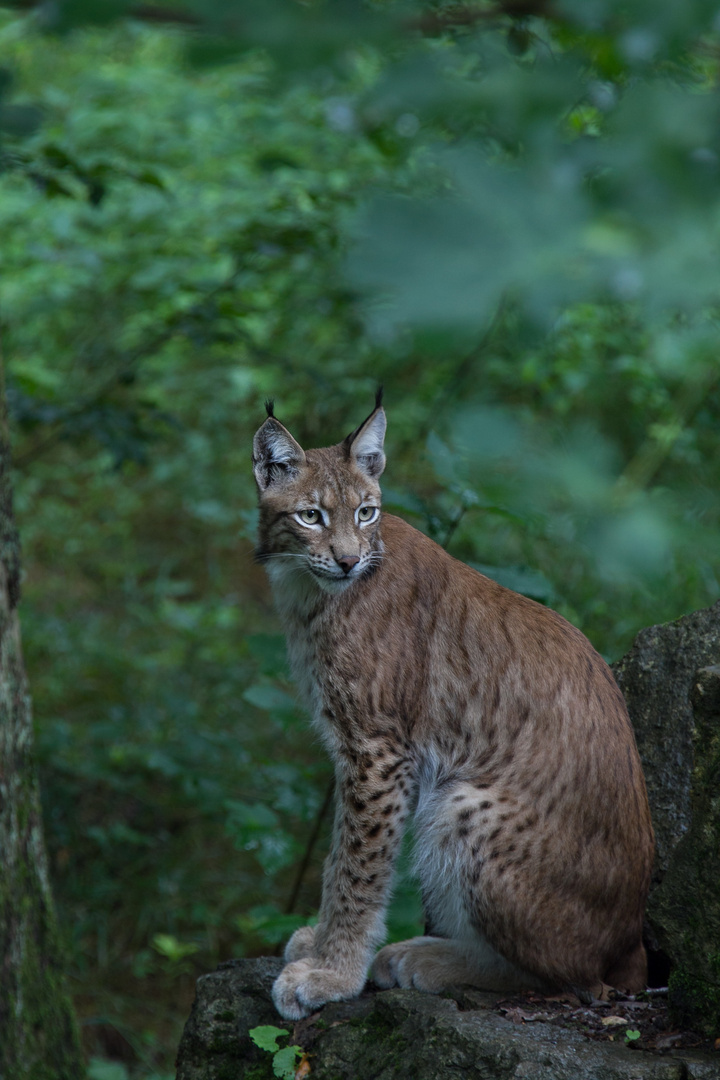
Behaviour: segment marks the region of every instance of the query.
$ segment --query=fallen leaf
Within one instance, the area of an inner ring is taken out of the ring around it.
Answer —
[[[505,1018],[514,1023],[522,1023],[525,1018],[521,1009],[517,1008],[509,1008],[501,1010],[505,1016]]]
[[[717,1038],[714,1043],[714,1049],[716,1050],[720,1050],[720,1038]]]
[[[501,1008],[499,1010],[506,1018],[512,1022],[516,1023],[551,1020],[551,1015],[545,1012],[529,1012],[517,1006]]]
[[[609,1015],[611,1016],[604,1017],[601,1022],[603,1026],[609,1027],[628,1024],[627,1018],[615,1015]]]
[[[304,1054],[301,1059],[297,1069],[296,1068],[294,1080],[303,1080],[310,1075],[311,1070],[308,1055]]]

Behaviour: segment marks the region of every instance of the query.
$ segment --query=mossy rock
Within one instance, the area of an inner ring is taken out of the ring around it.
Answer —
[[[179,1049],[177,1080],[264,1080],[272,1076],[271,1055],[256,1048],[247,1035],[250,1028],[264,1023],[289,1028],[289,1040],[307,1050],[312,1080],[556,1080],[719,1080],[720,1066],[715,1055],[675,1052],[670,1056],[634,1050],[617,1043],[592,1041],[579,1031],[543,1022],[517,1024],[499,1015],[485,997],[496,1003],[499,996],[460,991],[455,997],[439,997],[410,990],[366,991],[355,1001],[326,1005],[319,1015],[293,1025],[280,1020],[271,1003],[270,985],[283,964],[279,959],[235,961],[198,981],[198,994]]]
[[[711,1035],[720,1036],[720,665],[699,670],[693,690],[695,766],[692,781],[692,816],[688,830],[676,847],[671,863],[653,899],[653,915],[660,924],[666,947],[675,963],[670,979],[671,1002],[679,1020]]]
[[[657,854],[647,912],[649,942],[669,959],[671,1002],[678,1022],[715,1037],[720,1036],[720,603],[664,626],[651,627],[640,634],[629,653],[615,667],[615,674],[628,703],[644,768],[657,840]]]
[[[271,958],[224,964],[214,974],[203,976],[197,981],[196,996],[190,1017],[186,1023],[177,1061],[179,1080],[274,1080],[271,1056],[258,1048],[250,1038],[249,1030],[260,1025],[282,1026],[271,1000],[270,991],[274,980],[282,967],[282,961]]]

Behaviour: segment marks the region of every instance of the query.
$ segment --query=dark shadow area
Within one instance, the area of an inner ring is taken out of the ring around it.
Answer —
[[[650,988],[667,987],[671,970],[671,962],[667,955],[660,948],[652,948],[646,943],[647,954],[648,958],[648,985]]]

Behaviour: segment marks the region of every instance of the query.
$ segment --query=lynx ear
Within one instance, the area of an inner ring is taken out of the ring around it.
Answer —
[[[271,486],[284,483],[296,477],[305,459],[304,451],[284,426],[270,414],[268,418],[256,433],[253,442],[253,469],[258,488],[261,493]]]
[[[362,425],[347,437],[344,442],[349,458],[354,461],[357,467],[369,477],[375,479],[379,477],[385,468],[386,458],[383,450],[384,440],[387,425],[385,412],[379,404]]]

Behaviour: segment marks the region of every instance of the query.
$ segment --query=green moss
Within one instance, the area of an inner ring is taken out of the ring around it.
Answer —
[[[389,1059],[396,1055],[402,1059],[407,1051],[407,1041],[398,1031],[396,1026],[390,1019],[380,1015],[375,1011],[363,1020],[355,1021],[350,1020],[350,1026],[358,1027],[361,1044],[374,1047],[382,1044],[386,1067],[394,1067]]]
[[[7,586],[0,590],[0,767],[5,779],[3,799],[0,803],[0,849],[3,853],[3,872],[0,876],[0,955],[6,958],[0,969],[0,1072],[4,1080],[81,1080],[85,1073],[75,1021],[64,982],[64,956],[50,892],[42,829],[39,794],[32,751],[32,721],[21,652],[17,618]],[[0,483],[0,530],[8,543],[9,512]],[[7,572],[7,549],[0,551],[0,558]],[[0,475],[6,448],[0,443]]]
[[[0,1041],[0,1075],[8,1080],[79,1080],[85,1073],[73,1014],[66,991],[60,959],[61,953],[54,917],[45,907],[44,898],[36,895],[37,905],[33,904],[32,897],[27,897],[14,931],[25,939],[26,948],[15,971],[3,981],[8,994],[6,1001],[11,1022],[3,1023]]]
[[[677,1022],[711,1036],[720,1034],[720,829],[720,692],[716,666],[698,670],[693,703],[695,727],[693,734],[694,766],[691,797],[692,817],[689,828],[674,850],[664,878],[652,897],[648,909],[650,921],[654,919],[661,930],[660,943],[673,962],[670,984],[670,1006]]]
[[[669,1002],[674,1017],[679,1024],[691,1027],[708,1036],[716,1036],[720,1030],[720,953],[709,955],[704,969],[716,975],[710,979],[703,977],[702,970],[682,965],[678,966],[671,974],[669,982]]]
[[[272,1058],[268,1056],[268,1060],[252,1064],[246,1067],[242,1073],[242,1080],[274,1080],[274,1076],[272,1068]],[[226,1077],[218,1073],[217,1080],[240,1080],[241,1075],[236,1064],[232,1067],[232,1072],[228,1072]]]
[[[351,1018],[347,1021],[348,1026],[364,1030],[366,1034],[370,1035],[374,1038],[384,1038],[395,1031],[395,1025],[388,1016],[383,1015],[376,1009],[364,1017]]]
[[[230,1037],[220,1035],[216,1035],[208,1044],[209,1051],[214,1054],[218,1054],[233,1053],[237,1047],[237,1040],[234,1036]]]

